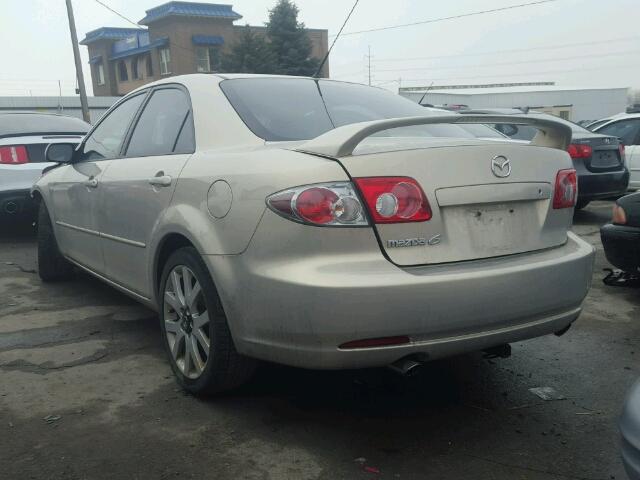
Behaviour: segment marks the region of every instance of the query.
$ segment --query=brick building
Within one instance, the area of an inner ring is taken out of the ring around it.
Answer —
[[[94,96],[110,96],[123,95],[142,85],[168,76],[200,72],[215,72],[219,67],[220,55],[233,44],[243,27],[233,23],[243,17],[232,9],[232,5],[172,1],[145,11],[146,15],[139,23],[147,28],[122,28],[104,27],[88,32],[80,44],[88,46]],[[306,29],[312,44],[312,57],[323,58],[328,48],[328,31],[323,29]],[[329,77],[328,61],[322,70],[322,76]],[[260,34],[264,34],[266,27],[250,27]]]

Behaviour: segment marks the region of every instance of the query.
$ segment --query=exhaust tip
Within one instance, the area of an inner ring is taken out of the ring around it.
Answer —
[[[425,362],[418,361],[412,358],[403,358],[393,363],[388,366],[391,370],[403,376],[408,377],[416,375],[421,369]]]

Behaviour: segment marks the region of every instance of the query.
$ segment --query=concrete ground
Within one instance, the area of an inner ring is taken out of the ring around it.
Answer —
[[[350,372],[311,372],[275,366],[263,366],[254,382],[239,392],[205,401],[186,394],[176,385],[162,350],[156,316],[122,295],[84,274],[69,283],[43,285],[36,274],[34,236],[5,225],[0,230],[0,478],[93,479],[107,478],[326,479],[390,478],[415,479],[625,479],[620,460],[616,423],[626,390],[640,373],[640,290],[603,286],[603,269],[606,265],[597,230],[609,217],[611,203],[598,201],[576,215],[576,231],[599,249],[592,287],[582,317],[564,337],[549,336],[514,345],[511,359],[485,361],[479,353],[430,364],[419,377],[405,381],[385,369]],[[530,387],[551,386],[566,399],[546,402],[529,392]]]

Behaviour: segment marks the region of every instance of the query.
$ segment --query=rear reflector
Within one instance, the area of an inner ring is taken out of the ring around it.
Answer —
[[[407,336],[394,336],[392,337],[387,337],[358,340],[347,342],[339,346],[340,349],[350,349],[369,348],[389,346],[406,344],[410,343],[410,338]]]
[[[364,199],[372,218],[376,224],[419,222],[430,220],[432,216],[432,212],[426,196],[417,181],[409,177],[363,177],[354,179]]]
[[[593,150],[591,146],[586,144],[570,144],[567,150],[570,156],[575,159],[582,158],[587,158],[591,157]]]
[[[15,146],[4,146],[0,147],[0,164],[21,164],[28,163],[29,159],[26,147],[21,145]]]
[[[570,208],[574,207],[577,199],[577,175],[575,169],[567,169],[558,171],[556,178],[553,201],[553,208],[556,209]]]

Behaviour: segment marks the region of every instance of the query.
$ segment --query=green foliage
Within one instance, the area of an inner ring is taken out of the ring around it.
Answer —
[[[277,67],[275,55],[269,44],[263,36],[258,34],[247,24],[243,29],[238,39],[232,46],[229,52],[222,56],[222,72],[248,73],[269,74],[275,73]]]
[[[222,56],[222,72],[275,74],[307,76],[314,75],[321,60],[311,57],[312,45],[303,23],[299,23],[297,18],[299,11],[296,5],[290,0],[279,0],[274,8],[269,11],[269,20],[266,25],[266,37],[253,30],[249,25],[245,26],[237,41],[232,45],[230,51]]]
[[[269,21],[267,25],[267,36],[270,42],[270,46],[275,55],[276,61],[276,69],[275,73],[287,75],[295,75],[310,76],[314,74],[319,64],[319,60],[311,57],[312,44],[308,36],[303,23],[299,23],[297,18],[300,9],[290,0],[279,0],[275,7],[269,13]]]

